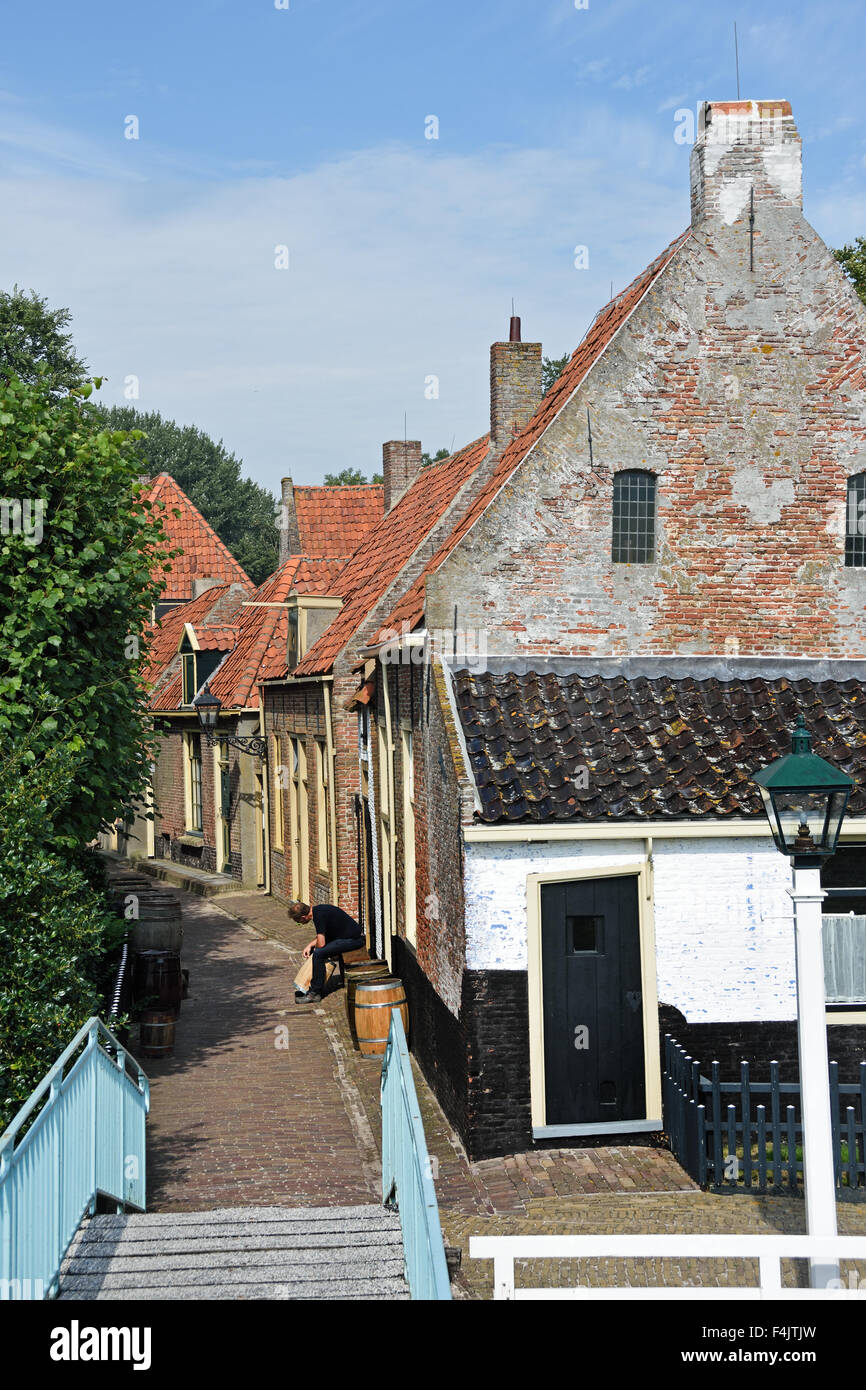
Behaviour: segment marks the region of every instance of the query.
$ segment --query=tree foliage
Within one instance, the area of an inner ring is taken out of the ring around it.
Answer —
[[[150,755],[139,671],[146,644],[145,631],[161,587],[160,572],[169,557],[162,526],[137,497],[140,465],[133,437],[105,428],[103,419],[86,402],[89,384],[56,398],[45,380],[31,386],[15,378],[0,386],[0,472],[4,513],[0,536],[0,755],[21,754],[27,762],[40,762],[57,743],[64,743],[77,764],[67,803],[54,806],[52,828],[55,845],[77,846],[90,842],[103,821],[110,821],[143,790],[148,778]]]
[[[72,344],[72,334],[66,331],[71,318],[67,308],[48,309],[47,301],[32,290],[28,293],[15,285],[11,292],[0,291],[0,380],[7,384],[14,376],[32,385],[41,380],[56,395],[84,382],[87,371],[86,363],[79,358]]]
[[[423,452],[421,458],[421,464],[422,468],[427,467],[446,458],[450,457],[450,451],[443,447],[438,450],[432,455],[428,452]]]
[[[861,300],[866,304],[866,237],[856,237],[853,244],[847,244],[841,248],[834,250],[833,254],[842,267],[846,275],[853,284]]]
[[[140,462],[139,472],[152,476],[165,471],[173,477],[255,583],[261,583],[277,568],[279,561],[279,537],[274,496],[254,481],[241,476],[241,460],[195,426],[182,426],[171,420],[164,420],[159,412],[140,412],[134,408],[114,406],[104,411],[106,423],[113,430],[139,430],[143,436],[136,446]]]
[[[5,1127],[84,1022],[101,1011],[110,979],[110,952],[119,945],[125,925],[108,910],[103,895],[94,888],[79,856],[60,851],[51,843],[54,820],[64,816],[79,776],[84,772],[85,755],[60,744],[47,750],[39,761],[28,761],[23,747],[0,763],[0,1046],[0,1132]]]
[[[383,474],[375,474],[369,479],[357,468],[346,467],[338,473],[326,473],[324,481],[326,486],[359,486],[371,483],[383,483]]]
[[[543,357],[542,362],[542,394],[547,393],[562,373],[570,360],[572,354],[567,352],[559,358]]]

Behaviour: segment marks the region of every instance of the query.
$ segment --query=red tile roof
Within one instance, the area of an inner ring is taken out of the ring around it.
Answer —
[[[536,412],[521,432],[510,442],[489,479],[420,575],[394,607],[377,635],[380,641],[388,640],[390,633],[400,630],[404,621],[410,630],[423,619],[426,578],[438,568],[485,510],[582,381],[648,290],[689,236],[687,229],[622,292],[600,311],[561,375],[544,396]]]
[[[312,557],[349,556],[355,551],[367,533],[382,519],[384,512],[384,486],[371,484],[355,486],[295,486],[293,490],[300,542],[300,553]]]
[[[226,708],[258,708],[257,683],[268,678],[273,665],[285,667],[287,643],[287,610],[283,606],[292,592],[322,595],[340,572],[343,562],[300,556],[292,556],[246,600],[241,600],[239,612],[239,634],[236,644],[209,681],[210,688]]]
[[[205,621],[212,610],[217,609],[230,593],[230,585],[213,586],[193,601],[169,610],[150,631],[145,666],[142,672],[143,680],[153,688],[150,703],[150,709],[169,709],[179,707],[181,697],[180,668],[178,649],[185,624],[190,621],[194,626]]]
[[[140,496],[142,501],[152,503],[152,514],[160,517],[170,540],[170,548],[181,548],[183,553],[170,562],[170,568],[166,576],[167,586],[160,597],[160,601],[174,601],[188,599],[192,596],[192,582],[194,578],[214,578],[227,583],[238,582],[252,590],[252,582],[212,528],[169,474],[163,473],[154,478]]]
[[[195,636],[200,650],[219,650],[230,651],[238,639],[239,630],[236,626],[218,625],[208,625],[201,626],[194,625]]]
[[[227,710],[258,708],[257,682],[268,678],[271,667],[286,669],[287,615],[283,606],[291,592],[323,594],[337,578],[343,562],[294,555],[255,591],[228,585],[215,586],[191,602],[170,610],[153,629],[145,678],[153,687],[149,708],[163,713],[181,708],[182,694],[181,666],[178,650],[185,624],[192,624],[201,650],[226,650],[227,654],[209,679],[209,688]]]
[[[488,453],[490,437],[484,436],[448,458],[424,468],[391,510],[369,534],[344,566],[328,592],[344,599],[343,607],[322,635],[295,669],[294,675],[320,674],[329,670],[334,660],[397,576],[423,539],[442,517],[460,490]],[[287,674],[284,661],[281,670],[274,670],[274,679]]]

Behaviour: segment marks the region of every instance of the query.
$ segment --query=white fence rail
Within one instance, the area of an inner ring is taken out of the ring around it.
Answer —
[[[866,1260],[866,1237],[812,1237],[805,1235],[634,1235],[471,1237],[469,1257],[494,1261],[494,1300],[753,1300],[768,1299],[813,1300],[866,1299],[866,1274],[836,1281],[834,1286],[823,1289],[782,1287],[781,1259],[820,1260],[832,1264],[842,1260]],[[515,1287],[514,1260],[577,1260],[614,1258],[629,1259],[754,1260],[758,1265],[758,1285],[643,1285],[607,1287]]]

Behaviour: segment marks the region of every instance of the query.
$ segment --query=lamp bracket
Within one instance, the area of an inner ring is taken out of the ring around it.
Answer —
[[[259,736],[245,736],[221,734],[215,737],[209,731],[204,731],[208,746],[213,747],[223,743],[267,761],[267,741]]]

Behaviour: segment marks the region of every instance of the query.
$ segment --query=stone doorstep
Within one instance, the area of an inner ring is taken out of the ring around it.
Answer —
[[[153,858],[137,860],[132,863],[132,868],[158,880],[202,897],[211,897],[242,890],[240,883],[228,875],[211,873],[192,867],[178,864],[170,860]]]

